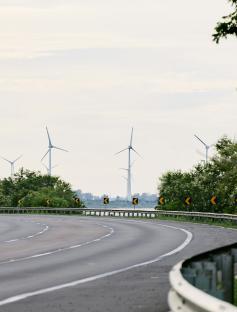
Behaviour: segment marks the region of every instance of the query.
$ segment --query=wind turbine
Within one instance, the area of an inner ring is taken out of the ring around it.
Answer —
[[[128,147],[122,150],[115,154],[116,155],[123,152],[124,151],[128,150],[128,167],[127,169],[123,169],[127,171],[127,200],[130,201],[131,201],[132,197],[131,184],[131,166],[132,168],[131,159],[131,150],[140,156],[138,152],[134,149],[132,145],[133,137],[133,129],[132,127],[131,134],[130,143]]]
[[[47,172],[48,170],[48,175],[51,175],[52,171],[52,149],[57,149],[63,151],[68,152],[68,151],[59,147],[54,146],[52,143],[49,133],[47,126],[46,125],[46,129],[48,138],[48,149],[44,156],[42,157],[41,161],[42,163],[42,161],[47,155],[48,153],[49,155],[49,163],[48,168]]]
[[[204,142],[196,135],[193,136],[200,141],[204,146],[206,151],[206,156],[205,154],[206,159],[205,163],[206,162],[207,165],[208,159],[208,152],[210,147],[212,147],[212,145],[208,145]]]
[[[15,172],[14,171],[14,165],[17,160],[19,160],[22,156],[21,154],[19,157],[12,161],[9,160],[3,157],[1,157],[1,158],[9,163],[10,163],[11,167],[11,178],[13,178]]]

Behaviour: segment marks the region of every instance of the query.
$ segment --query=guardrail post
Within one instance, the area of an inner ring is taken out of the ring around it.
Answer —
[[[222,257],[222,265],[223,279],[224,293],[225,297],[225,301],[232,303],[233,303],[233,288],[234,282],[233,265],[232,256],[229,254],[223,254]]]

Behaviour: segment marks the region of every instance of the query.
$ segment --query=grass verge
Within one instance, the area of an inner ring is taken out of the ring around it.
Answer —
[[[237,229],[237,225],[235,222],[227,221],[221,221],[213,219],[210,220],[210,218],[206,218],[182,216],[168,216],[160,215],[155,219],[162,220],[172,221],[187,222],[196,223],[212,225],[220,226],[228,228],[232,228]]]

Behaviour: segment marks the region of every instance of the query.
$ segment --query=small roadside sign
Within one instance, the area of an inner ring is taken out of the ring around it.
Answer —
[[[192,201],[192,198],[189,196],[188,196],[184,198],[184,204],[187,206],[191,205]]]
[[[213,205],[217,205],[217,196],[213,195],[210,200],[211,204]]]
[[[234,200],[234,204],[237,205],[237,195],[235,195]]]
[[[162,196],[161,195],[158,199],[158,204],[160,205],[164,205],[165,203],[165,198]]]
[[[80,204],[80,198],[76,198],[78,197],[74,198],[74,201],[77,203],[75,204]]]
[[[104,197],[103,200],[104,205],[108,205],[109,203],[109,197]]]
[[[134,197],[132,200],[132,204],[135,206],[139,204],[139,199]]]

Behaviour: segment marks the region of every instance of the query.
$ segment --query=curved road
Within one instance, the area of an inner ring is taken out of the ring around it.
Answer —
[[[166,300],[168,288],[168,273],[172,265],[184,258],[209,249],[237,241],[237,231],[197,224],[159,221],[141,221],[115,218],[54,216],[0,216],[0,312],[60,311],[168,311]]]

